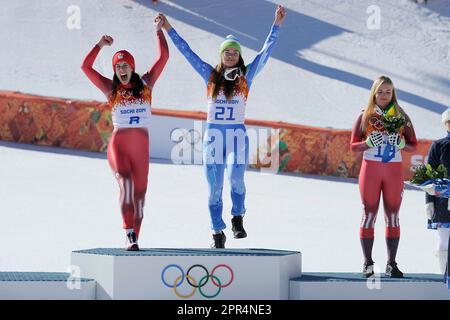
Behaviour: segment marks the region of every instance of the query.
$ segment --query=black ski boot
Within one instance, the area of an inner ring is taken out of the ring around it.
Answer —
[[[223,231],[219,234],[213,234],[213,238],[214,242],[211,246],[213,248],[225,248],[226,237]]]
[[[403,278],[403,273],[398,269],[396,261],[392,263],[388,263],[386,267],[386,271],[385,273],[386,277],[393,278]]]
[[[243,218],[240,214],[239,216],[234,216],[232,219],[232,230],[234,234],[234,238],[238,239],[247,237],[247,234],[243,226]]]
[[[363,264],[363,268],[362,275],[364,278],[368,278],[374,275],[374,262],[372,261],[368,261]]]
[[[131,232],[127,234],[127,246],[126,250],[129,251],[139,251],[139,247],[137,241],[137,236],[135,232]]]

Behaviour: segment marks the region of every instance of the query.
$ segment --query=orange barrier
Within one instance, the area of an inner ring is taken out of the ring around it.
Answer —
[[[285,124],[278,122],[271,124],[279,128],[279,145],[280,161],[279,171],[332,176],[341,177],[358,177],[361,165],[362,157],[362,152],[356,153],[351,151],[349,145],[351,137],[351,130],[339,130],[318,128],[300,125]],[[414,167],[424,162],[432,141],[422,139],[418,141],[418,147],[416,151],[412,153],[402,152],[403,164],[403,169],[405,180],[410,180],[412,176]],[[269,167],[269,165],[261,165],[259,161],[255,168]],[[270,121],[265,123],[270,126]]]
[[[82,101],[39,96],[7,91],[0,91],[0,136],[1,140],[95,151],[105,152],[113,128],[111,118],[111,114],[107,104],[93,101]],[[279,131],[280,171],[344,177],[358,177],[361,161],[361,154],[355,154],[349,150],[350,130],[342,130],[328,129],[280,122],[253,120],[248,119],[245,124],[255,126],[277,128]],[[419,140],[418,150],[411,154],[403,152],[403,159],[405,179],[410,179],[412,173],[411,168],[424,161],[431,143],[431,140]],[[194,119],[199,120],[206,120],[206,112],[168,110],[152,108],[152,114],[161,116]],[[254,167],[259,168],[263,165],[258,163]]]
[[[106,104],[95,102],[72,101],[64,99],[44,97],[13,92],[0,91],[0,139],[9,141],[70,148],[92,151],[105,151],[112,129],[111,115]]]

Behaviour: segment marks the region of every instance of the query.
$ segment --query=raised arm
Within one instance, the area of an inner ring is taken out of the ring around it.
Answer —
[[[247,66],[247,70],[246,79],[249,87],[255,76],[260,72],[267,62],[271,54],[273,48],[278,38],[279,34],[280,27],[286,16],[286,12],[283,6],[278,6],[275,13],[275,19],[274,23],[266,40],[263,47],[252,62]]]
[[[203,79],[205,82],[207,84],[211,74],[213,67],[207,63],[202,60],[198,55],[193,52],[185,40],[177,33],[175,29],[171,26],[166,17],[164,17],[164,21],[163,28],[167,31],[169,36],[174,44],[178,49],[184,56],[191,65]]]
[[[155,18],[154,26],[155,25],[157,37],[157,47],[158,55],[155,62],[151,68],[141,77],[146,83],[148,87],[153,88],[156,81],[159,77],[167,62],[169,58],[169,54],[168,45],[164,35],[161,29],[164,21],[161,16],[161,14],[157,14],[159,15]]]
[[[93,68],[93,64],[97,56],[101,49],[105,45],[111,45],[114,40],[110,37],[105,35],[101,39],[87,55],[84,60],[81,67],[82,70],[93,84],[103,92],[107,96],[111,92],[112,86],[112,80],[109,79],[103,76]]]

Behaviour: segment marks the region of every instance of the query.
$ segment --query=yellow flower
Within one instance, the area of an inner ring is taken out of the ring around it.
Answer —
[[[385,114],[388,116],[394,116],[396,113],[396,108],[394,103],[392,103],[388,108],[388,109]]]

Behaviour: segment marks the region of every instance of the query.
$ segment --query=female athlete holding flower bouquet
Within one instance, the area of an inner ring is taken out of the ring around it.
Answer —
[[[403,174],[401,150],[414,151],[417,144],[415,133],[410,119],[398,104],[394,85],[388,77],[382,76],[374,81],[367,106],[358,117],[352,129],[351,144],[351,150],[355,152],[363,152],[363,159],[359,177],[359,186],[364,209],[360,230],[360,236],[364,257],[363,276],[368,277],[374,274],[373,268],[372,251],[374,239],[374,227],[377,215],[381,193],[383,193],[383,199],[386,227],[386,239],[388,258],[386,269],[386,277],[399,278],[404,275],[398,268],[395,260],[400,236],[399,213],[403,192]]]

